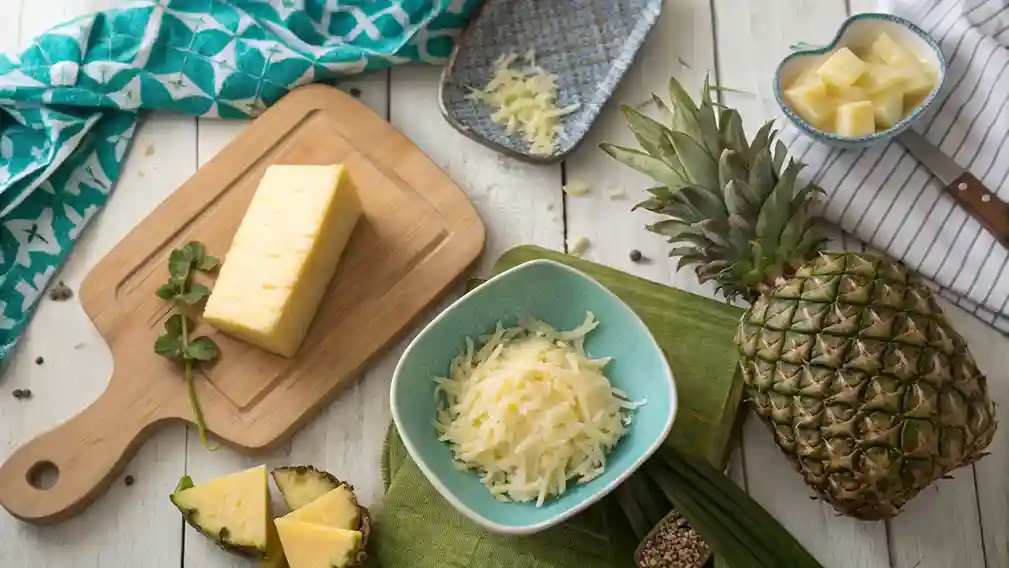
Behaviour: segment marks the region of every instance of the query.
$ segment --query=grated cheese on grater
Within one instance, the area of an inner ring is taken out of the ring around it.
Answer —
[[[552,154],[557,146],[557,140],[563,133],[560,118],[578,109],[580,105],[575,103],[559,109],[556,105],[558,94],[555,76],[536,64],[534,51],[530,50],[521,57],[513,53],[500,56],[494,63],[492,80],[482,89],[472,89],[467,98],[489,105],[492,110],[490,117],[492,121],[505,126],[505,132],[509,135],[519,132],[528,144],[531,154],[544,156]],[[526,64],[520,68],[512,68],[512,64],[522,60]]]
[[[535,500],[537,506],[567,490],[569,482],[585,483],[605,471],[607,454],[627,432],[632,410],[645,402],[630,402],[626,394],[613,387],[603,372],[610,358],[590,359],[583,350],[584,339],[598,324],[590,311],[582,324],[572,331],[559,331],[533,318],[521,318],[517,327],[505,328],[500,324],[479,348],[467,337],[466,350],[452,361],[449,377],[435,377],[438,405],[436,427],[440,440],[449,442],[460,470],[476,470],[484,484],[498,500],[524,502]]]

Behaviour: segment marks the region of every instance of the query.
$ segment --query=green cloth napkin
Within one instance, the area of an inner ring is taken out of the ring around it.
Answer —
[[[29,320],[42,293],[95,213],[104,205],[118,178],[142,110],[161,110],[212,118],[253,118],[295,86],[326,81],[406,62],[443,63],[451,53],[456,35],[465,27],[481,0],[163,0],[133,0],[112,9],[67,21],[36,38],[21,53],[0,55],[0,363],[4,363]]]
[[[635,565],[627,547],[637,545],[632,541],[617,546],[609,540],[604,507],[593,507],[568,522],[534,535],[525,537],[507,537],[490,534],[457,512],[426,479],[415,462],[410,459],[394,427],[390,427],[386,439],[382,465],[382,471],[387,493],[378,510],[374,534],[369,546],[372,565],[381,568],[630,568]]]

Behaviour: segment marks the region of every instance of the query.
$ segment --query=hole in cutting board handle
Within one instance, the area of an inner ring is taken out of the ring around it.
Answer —
[[[59,468],[51,461],[44,460],[44,461],[35,462],[27,472],[26,479],[29,485],[36,489],[45,491],[54,487],[59,480],[60,475]]]

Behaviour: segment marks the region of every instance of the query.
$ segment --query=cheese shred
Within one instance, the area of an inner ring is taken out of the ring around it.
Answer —
[[[555,76],[537,64],[533,50],[529,50],[523,57],[512,53],[500,56],[495,62],[493,68],[493,77],[483,89],[472,89],[467,98],[488,105],[492,110],[490,117],[493,122],[504,126],[506,135],[520,133],[528,144],[530,153],[534,155],[547,156],[556,150],[558,138],[564,133],[559,119],[578,109],[580,105],[576,103],[561,108],[557,107],[558,90]],[[525,64],[512,67],[516,62]]]
[[[645,402],[631,402],[626,394],[612,386],[603,371],[611,358],[589,358],[584,350],[585,337],[599,325],[590,311],[583,323],[571,331],[561,331],[530,317],[521,318],[516,327],[505,328],[499,323],[494,333],[484,338],[480,347],[467,337],[465,350],[452,361],[449,376],[435,378],[438,409],[435,426],[440,440],[449,443],[460,470],[475,470],[492,495],[500,501],[535,502],[539,508],[547,499],[565,493],[570,482],[585,483],[604,473],[608,454],[629,429],[632,411]]]

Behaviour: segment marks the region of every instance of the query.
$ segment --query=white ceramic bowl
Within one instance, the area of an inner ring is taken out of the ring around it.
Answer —
[[[913,23],[893,15],[880,13],[862,13],[850,17],[842,24],[832,42],[825,46],[819,47],[802,44],[793,46],[794,51],[783,60],[777,68],[774,80],[774,93],[778,104],[790,121],[804,133],[816,140],[835,146],[846,148],[862,148],[886,142],[911,126],[929,109],[945,82],[946,64],[943,54],[935,40]],[[795,81],[802,73],[821,64],[835,52],[845,46],[857,52],[866,49],[877,36],[880,31],[884,31],[905,48],[913,51],[934,71],[937,78],[936,85],[917,107],[891,128],[861,137],[846,137],[816,128],[793,111],[783,95],[786,86]]]

